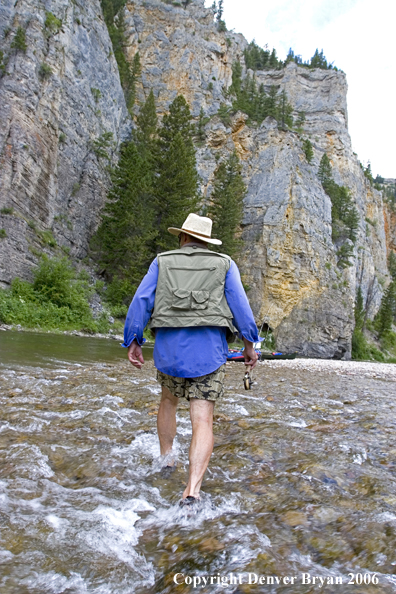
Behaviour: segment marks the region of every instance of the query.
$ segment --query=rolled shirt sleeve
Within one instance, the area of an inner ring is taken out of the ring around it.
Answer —
[[[142,345],[144,341],[143,336],[143,332],[150,318],[154,305],[156,289],[158,278],[158,265],[156,257],[151,264],[147,273],[138,288],[134,296],[128,311],[124,328],[124,342],[122,346],[128,348],[135,338],[139,345]]]
[[[225,281],[225,294],[228,304],[233,315],[233,322],[240,335],[251,342],[258,342],[259,340],[257,327],[254,318],[251,308],[241,281],[239,270],[235,262],[231,261],[231,265],[227,273]]]

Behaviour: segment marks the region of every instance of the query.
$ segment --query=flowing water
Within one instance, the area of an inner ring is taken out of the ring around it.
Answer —
[[[243,364],[231,362],[227,367],[225,399],[215,409],[215,448],[203,486],[202,501],[194,511],[178,507],[188,472],[188,448],[191,435],[187,402],[180,405],[176,445],[178,467],[170,477],[163,476],[155,427],[159,396],[152,360],[140,372],[125,362],[125,352],[115,342],[81,338],[0,332],[0,529],[0,594],[129,594],[185,592],[279,593],[348,592],[371,594],[396,593],[396,422],[395,415],[396,379],[395,366],[377,366],[378,372],[365,373],[365,365],[329,362],[323,367],[306,361],[262,362],[258,366],[252,391],[243,390]]]

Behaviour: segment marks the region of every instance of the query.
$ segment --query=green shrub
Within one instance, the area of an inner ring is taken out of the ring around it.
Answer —
[[[62,144],[66,142],[66,134],[62,132],[59,135],[59,143],[63,143]]]
[[[51,231],[49,230],[46,230],[42,231],[38,231],[38,235],[43,243],[51,247],[56,247],[57,244],[55,239]]]
[[[369,344],[364,335],[362,331],[355,329],[352,338],[352,358],[356,360],[373,360],[383,362],[385,361],[385,357],[381,351],[373,345]]]
[[[44,255],[34,275],[34,280],[32,284],[17,278],[13,280],[11,288],[6,290],[0,290],[0,321],[9,324],[20,324],[28,328],[61,329],[76,329],[91,332],[106,332],[108,328],[108,323],[105,315],[96,320],[93,319],[91,310],[88,303],[88,298],[91,292],[86,279],[86,275],[78,275],[85,278],[76,278],[75,272],[67,258],[58,258],[50,259]]]
[[[44,63],[42,63],[39,68],[38,74],[39,74],[40,79],[45,80],[49,79],[52,74],[52,70],[50,66],[48,64]]]
[[[91,92],[93,97],[95,101],[95,103],[98,103],[99,100],[102,96],[101,92],[99,89],[91,87]]]
[[[125,318],[127,314],[128,310],[128,306],[126,305],[119,305],[115,306],[111,306],[110,311],[111,315],[115,318]]]
[[[62,25],[62,20],[58,19],[54,14],[48,11],[46,11],[46,19],[44,24],[45,28],[50,35],[58,33],[58,32]]]
[[[0,76],[2,76],[5,72],[6,65],[3,60],[4,60],[4,53],[1,49],[0,52]]]
[[[25,53],[27,49],[26,38],[26,32],[22,27],[18,27],[14,38],[11,44],[11,48],[15,49],[17,51],[21,51]]]
[[[0,239],[2,239],[6,237],[7,237],[6,229],[2,228],[0,230]]]
[[[4,207],[0,210],[0,214],[5,215],[13,215],[14,213],[14,209],[11,207]]]

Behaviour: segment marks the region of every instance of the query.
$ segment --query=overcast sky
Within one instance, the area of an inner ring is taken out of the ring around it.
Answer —
[[[277,50],[278,57],[284,60],[290,47],[306,61],[312,57],[316,48],[323,49],[325,58],[346,73],[348,85],[348,106],[349,128],[353,149],[364,164],[370,161],[374,175],[379,174],[385,177],[396,177],[395,147],[396,137],[396,59],[395,55],[396,19],[396,3],[392,0],[279,0],[224,0],[224,19],[228,28],[241,33],[250,41],[254,38],[260,47],[267,44]],[[206,0],[205,5],[210,6],[214,0]]]

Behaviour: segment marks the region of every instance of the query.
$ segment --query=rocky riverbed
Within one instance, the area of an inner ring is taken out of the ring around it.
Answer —
[[[115,594],[189,592],[223,592],[314,593],[320,588],[311,576],[323,577],[321,592],[396,593],[396,422],[394,412],[396,397],[396,365],[297,359],[293,361],[260,362],[254,373],[254,385],[250,391],[243,390],[243,364],[227,364],[225,399],[215,409],[215,449],[203,486],[203,500],[196,514],[190,515],[178,506],[188,470],[188,446],[191,435],[187,403],[180,404],[176,445],[179,466],[171,477],[163,478],[155,428],[159,394],[153,363],[149,360],[140,372],[126,362],[74,364],[52,362],[50,366],[0,365],[1,428],[0,433],[0,590],[2,594],[84,593]],[[229,579],[231,572],[239,583],[219,586],[219,578]],[[221,576],[203,587],[203,577]],[[193,589],[193,575],[201,579]],[[293,584],[284,578],[296,576]]]

